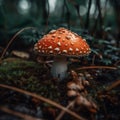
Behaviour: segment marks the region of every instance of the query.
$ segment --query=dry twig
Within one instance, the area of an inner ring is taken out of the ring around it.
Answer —
[[[3,51],[2,56],[1,54],[0,61],[2,59],[6,52],[9,47],[13,41],[19,34],[25,30],[32,29],[37,29],[33,27],[26,27],[22,29],[15,34],[8,43],[4,50]]]
[[[116,70],[118,68],[116,67],[104,66],[84,66],[86,67],[82,67],[75,69],[78,70],[91,69],[107,69]]]
[[[0,84],[0,87],[5,88],[16,91],[17,92],[25,94],[31,96],[40,100],[47,103],[52,105],[62,110],[63,110],[72,116],[79,120],[83,120],[81,116],[80,116],[74,112],[70,110],[69,110],[57,103],[48,99],[34,93],[29,92],[18,88],[6,85],[2,84]]]
[[[97,94],[101,96],[101,94],[102,96],[104,92],[108,92],[114,88],[120,85],[120,80],[118,80],[114,82],[110,85],[104,88],[106,89],[102,90],[101,90],[96,93],[99,93]]]
[[[114,65],[117,66],[119,63],[120,65],[120,60],[119,60],[117,61],[116,61]]]
[[[2,106],[0,106],[0,110],[9,114],[11,114],[24,119],[25,120],[44,120],[42,119],[33,117],[29,115],[18,112],[14,111]]]
[[[109,91],[114,88],[120,85],[120,80],[116,80],[118,81],[113,82],[111,85],[106,88],[106,91]]]
[[[60,120],[65,113],[65,111],[63,109],[58,116],[57,116],[55,120]],[[75,100],[71,102],[70,102],[66,108],[67,109],[68,109],[72,106],[74,105],[75,101]],[[86,119],[82,119],[80,120],[84,120]]]

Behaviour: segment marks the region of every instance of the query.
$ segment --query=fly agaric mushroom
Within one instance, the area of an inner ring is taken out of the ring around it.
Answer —
[[[64,28],[58,28],[60,29],[50,31],[47,35],[45,35],[36,43],[34,47],[35,51],[37,51],[40,55],[47,56],[54,56],[54,61],[53,65],[51,69],[52,76],[61,80],[65,78],[67,74],[67,57],[78,57],[88,55],[90,52],[90,48],[88,44],[87,44],[85,39],[84,39],[80,36],[75,33],[71,32],[71,31]]]

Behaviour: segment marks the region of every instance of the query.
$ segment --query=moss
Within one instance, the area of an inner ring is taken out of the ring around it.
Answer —
[[[0,83],[3,84],[7,84],[13,86],[33,92],[34,92],[43,96],[47,97],[51,99],[57,99],[59,95],[58,92],[58,90],[57,85],[53,85],[53,81],[51,79],[50,75],[46,75],[46,74],[49,74],[49,70],[46,68],[45,68],[43,64],[40,64],[33,61],[30,61],[12,58],[4,59],[0,66]],[[45,78],[45,74],[46,76]]]

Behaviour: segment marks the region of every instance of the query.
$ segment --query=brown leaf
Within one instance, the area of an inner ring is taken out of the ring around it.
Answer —
[[[14,50],[10,53],[13,55],[17,57],[25,59],[29,59],[30,55],[26,52]]]

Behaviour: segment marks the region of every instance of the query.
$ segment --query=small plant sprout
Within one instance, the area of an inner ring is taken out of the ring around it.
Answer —
[[[35,44],[34,49],[40,54],[38,55],[49,56],[54,56],[54,61],[51,69],[51,73],[54,78],[58,78],[59,80],[63,80],[67,75],[68,64],[67,57],[78,57],[88,55],[90,52],[90,48],[88,44],[87,44],[85,39],[84,39],[80,36],[75,33],[71,32],[71,31],[64,28],[58,28],[60,29],[50,31],[47,35],[43,36],[43,38],[42,38]]]

